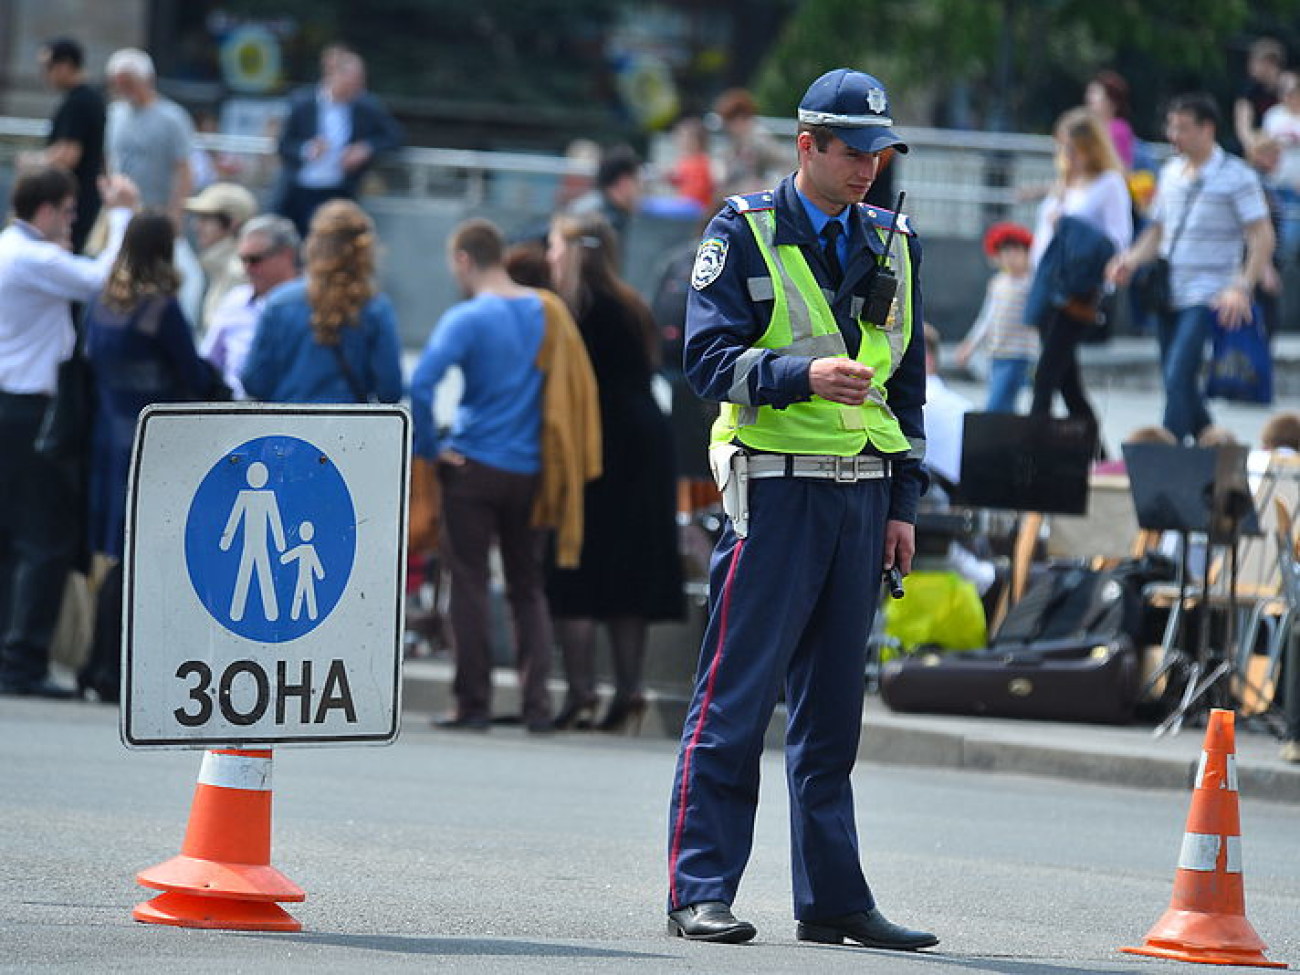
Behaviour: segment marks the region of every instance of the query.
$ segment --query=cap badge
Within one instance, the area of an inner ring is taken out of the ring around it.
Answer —
[[[878,114],[883,113],[887,107],[887,99],[885,91],[881,88],[877,87],[868,88],[867,95],[867,105],[871,112]]]

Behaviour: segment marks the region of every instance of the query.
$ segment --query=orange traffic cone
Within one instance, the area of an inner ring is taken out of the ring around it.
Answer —
[[[270,749],[250,750],[226,749],[205,752],[181,854],[136,875],[141,885],[162,890],[162,894],[134,908],[133,916],[137,921],[200,928],[299,931],[302,925],[274,902],[305,900],[305,892],[270,865],[271,785],[272,754]]]
[[[1210,717],[1178,864],[1170,907],[1148,933],[1142,947],[1122,947],[1124,952],[1198,963],[1283,968],[1287,964],[1269,961],[1264,954],[1265,945],[1246,918],[1241,860],[1238,782],[1235,755],[1234,712],[1215,708]]]

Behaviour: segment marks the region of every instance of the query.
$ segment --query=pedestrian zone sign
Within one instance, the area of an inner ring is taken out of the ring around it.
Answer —
[[[127,747],[195,747],[354,742],[389,743],[396,737],[399,721],[410,442],[409,413],[397,406],[190,405],[148,406],[139,419],[130,474],[124,572],[122,738]]]

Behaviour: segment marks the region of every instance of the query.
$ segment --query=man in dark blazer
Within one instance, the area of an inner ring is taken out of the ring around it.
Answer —
[[[326,61],[321,85],[295,95],[283,127],[278,150],[283,166],[275,210],[293,221],[304,237],[315,209],[330,198],[357,198],[362,177],[380,153],[400,147],[403,138],[400,126],[377,98],[365,90],[366,75],[363,59],[351,51],[339,51]]]

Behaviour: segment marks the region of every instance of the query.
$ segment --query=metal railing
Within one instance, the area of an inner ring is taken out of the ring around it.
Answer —
[[[1046,136],[900,127],[912,151],[899,159],[900,187],[908,191],[907,211],[927,235],[976,240],[992,219],[1013,219],[1032,224],[1035,203],[1022,198],[1024,187],[1049,184],[1053,177],[1053,141]],[[490,204],[504,205],[535,217],[548,214],[563,179],[591,177],[593,165],[558,155],[423,147],[410,147],[386,157],[373,173],[371,191],[389,196],[459,201],[470,208]],[[255,191],[267,191],[278,169],[274,139],[263,136],[241,136],[200,133],[195,137],[198,147],[235,163],[239,179]],[[0,116],[0,166],[11,166],[19,152],[40,146],[49,127],[46,120]],[[793,137],[793,122],[781,118],[764,120],[774,134]]]

